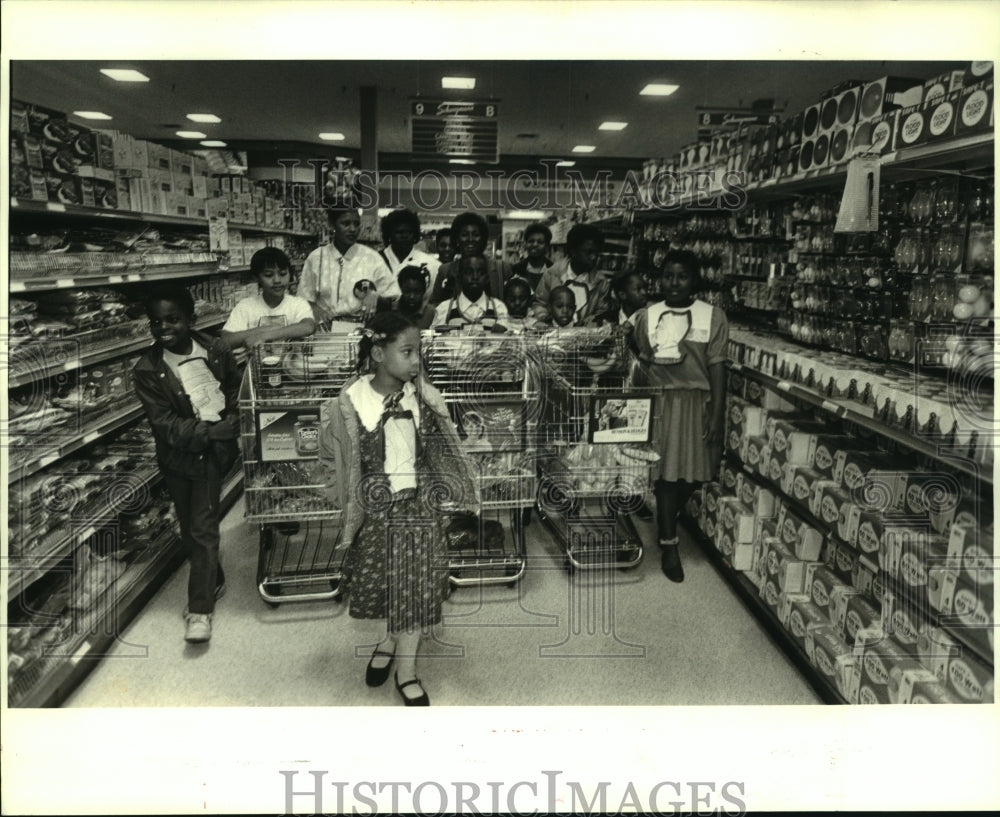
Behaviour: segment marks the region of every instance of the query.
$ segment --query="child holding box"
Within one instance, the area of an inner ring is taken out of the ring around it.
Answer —
[[[662,549],[661,568],[670,581],[681,582],[684,576],[678,552],[677,519],[680,508],[697,483],[711,480],[720,463],[725,421],[725,386],[728,337],[728,322],[722,310],[695,298],[701,282],[699,261],[692,252],[668,251],[660,280],[661,300],[637,311],[628,319],[634,328],[630,336],[638,359],[633,376],[636,385],[660,387],[654,417],[653,440],[661,456],[655,489],[659,543]]]

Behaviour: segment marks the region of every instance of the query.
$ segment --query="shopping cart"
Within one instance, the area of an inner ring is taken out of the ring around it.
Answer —
[[[323,402],[337,395],[356,368],[358,335],[319,335],[305,341],[290,341],[251,350],[240,392],[241,442],[243,455],[245,518],[259,524],[258,589],[263,600],[274,607],[283,602],[340,599],[344,550],[337,547],[343,511],[336,503],[338,475],[318,459],[318,444]]]
[[[449,577],[453,585],[504,583],[514,587],[526,570],[524,531],[537,494],[536,437],[541,391],[541,370],[530,341],[524,335],[498,334],[476,327],[469,329],[424,333],[422,340],[423,366],[429,381],[443,393],[465,449],[476,469],[481,498],[479,513],[474,518],[455,516],[448,529]]]
[[[567,569],[632,568],[642,562],[643,544],[629,514],[639,507],[651,483],[653,460],[658,456],[648,447],[655,392],[630,386],[628,353],[624,335],[612,328],[554,328],[538,340],[537,349],[544,376],[544,392],[539,459],[538,511],[563,548]]]

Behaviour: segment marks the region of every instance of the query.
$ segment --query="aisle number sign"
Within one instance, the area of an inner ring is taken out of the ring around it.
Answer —
[[[756,114],[752,112],[699,112],[698,117],[698,126],[705,127],[745,124],[756,124],[760,125],[775,124],[779,121],[779,116],[775,114]]]
[[[498,144],[498,107],[496,101],[455,101],[421,99],[411,99],[410,111],[412,150],[414,158],[429,160],[464,159],[477,162],[494,163],[499,161]]]

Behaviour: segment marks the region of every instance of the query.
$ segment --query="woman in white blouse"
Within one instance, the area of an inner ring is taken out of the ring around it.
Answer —
[[[298,294],[310,302],[316,321],[322,325],[339,318],[367,321],[375,314],[381,302],[384,307],[389,307],[398,297],[400,293],[396,279],[380,255],[374,250],[357,242],[360,229],[360,219],[357,209],[350,207],[331,207],[327,213],[333,234],[330,243],[315,250],[307,257],[303,267]]]

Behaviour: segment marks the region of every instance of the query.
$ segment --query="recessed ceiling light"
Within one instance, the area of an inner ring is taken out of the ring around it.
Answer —
[[[625,129],[628,124],[627,122],[613,121],[604,121],[599,126],[599,130],[614,131],[620,131]]]
[[[323,140],[330,141],[343,141],[345,137],[343,133],[335,132],[325,132],[319,134],[319,138]]]
[[[176,135],[181,138],[190,139],[206,139],[206,134],[196,131],[190,131],[180,130],[176,131]]]
[[[450,159],[449,162],[450,164],[473,165],[475,164],[475,160],[465,159]]]
[[[140,72],[132,69],[100,69],[101,73],[116,81],[125,82],[149,82],[149,78]]]
[[[648,84],[640,91],[640,95],[664,96],[668,96],[674,93],[679,87],[678,85],[664,84],[654,84]]]
[[[475,88],[476,82],[475,78],[467,77],[454,77],[448,76],[442,78],[441,83],[443,89],[455,89],[470,90]]]
[[[74,111],[73,115],[90,120],[111,120],[112,117],[104,113],[96,111]]]
[[[200,123],[220,123],[222,120],[217,116],[213,114],[203,113],[194,113],[192,114],[187,114],[187,119]]]
[[[571,167],[575,166],[576,162],[572,160],[563,160],[556,163],[555,167]]]
[[[227,145],[226,141],[216,140],[204,140],[199,143],[203,146],[208,147],[219,148],[226,147]]]
[[[507,220],[522,220],[539,221],[548,217],[548,212],[540,210],[520,210],[516,211],[507,211],[502,214],[501,218]]]
[[[581,153],[591,153],[595,151],[597,147],[590,145],[577,145],[572,148],[572,152]]]

